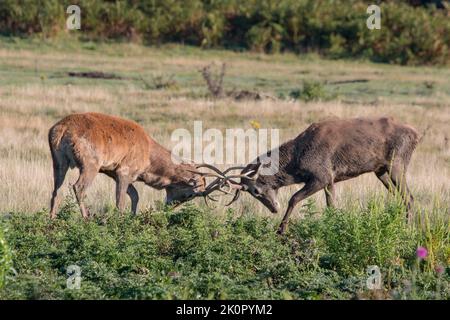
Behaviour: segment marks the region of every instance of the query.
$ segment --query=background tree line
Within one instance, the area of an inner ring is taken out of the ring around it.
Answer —
[[[65,11],[69,4],[80,5],[82,17],[81,24],[82,28],[81,37],[94,40],[109,39],[136,41],[152,44],[168,42],[178,42],[206,47],[223,47],[236,50],[249,50],[272,53],[283,51],[304,52],[317,52],[325,56],[334,58],[351,57],[364,57],[374,61],[404,64],[447,64],[450,60],[450,2],[437,0],[422,1],[418,0],[380,1],[342,0],[154,0],[0,0],[0,33],[4,35],[25,36],[35,34],[51,37],[63,32],[69,32],[64,28],[67,15]],[[367,8],[370,3],[380,4],[382,20],[381,30],[369,30],[366,26]]]

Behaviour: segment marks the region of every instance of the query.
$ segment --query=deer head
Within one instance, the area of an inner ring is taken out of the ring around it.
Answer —
[[[210,194],[215,191],[219,191],[225,194],[231,194],[234,190],[234,195],[231,201],[226,206],[230,205],[240,197],[241,191],[246,191],[259,201],[273,213],[277,213],[280,207],[279,203],[277,200],[277,189],[273,188],[270,184],[265,183],[264,179],[260,179],[259,171],[261,167],[261,163],[256,164],[250,164],[245,167],[231,167],[222,172],[222,171],[215,167],[210,165],[203,165],[200,167],[206,167],[214,171],[213,175],[216,179],[207,186],[201,195],[212,200],[217,201],[213,198],[211,198]],[[235,170],[242,170],[240,174],[228,174]],[[239,182],[235,179],[240,179],[240,182]]]
[[[226,205],[230,205],[239,198],[241,191],[246,191],[252,196],[263,204],[267,208],[273,213],[277,213],[280,209],[280,205],[277,199],[278,189],[274,188],[272,184],[266,182],[260,174],[259,172],[261,168],[261,162],[256,164],[250,164],[242,170],[239,184],[235,188],[235,195],[231,201]]]
[[[170,185],[165,188],[166,192],[166,204],[171,205],[179,205],[196,197],[201,195],[205,191],[206,181],[205,177],[200,174],[193,174],[193,176],[187,179],[174,183]]]

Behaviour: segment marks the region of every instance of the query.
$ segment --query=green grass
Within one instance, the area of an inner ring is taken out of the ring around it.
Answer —
[[[9,247],[6,241],[4,236],[4,232],[2,228],[0,228],[0,288],[2,288],[5,282],[7,274],[11,271],[11,252]]]
[[[375,63],[362,60],[324,60],[313,54],[297,55],[291,53],[267,55],[248,52],[240,53],[230,51],[209,49],[205,50],[196,47],[174,44],[167,44],[156,47],[151,47],[126,43],[81,41],[77,38],[68,36],[61,36],[51,39],[36,37],[26,38],[0,37],[1,49],[9,51],[17,51],[18,55],[5,57],[0,65],[0,85],[11,85],[27,83],[44,83],[49,86],[61,84],[87,87],[98,84],[98,80],[67,77],[67,71],[101,71],[114,73],[127,79],[102,81],[102,86],[113,90],[124,85],[142,86],[140,75],[147,79],[155,75],[172,75],[182,91],[206,93],[205,86],[198,69],[213,61],[222,61],[229,64],[224,82],[226,90],[234,88],[249,90],[257,89],[271,93],[277,96],[289,96],[290,91],[299,89],[304,81],[317,81],[323,83],[324,91],[337,98],[356,103],[368,103],[380,98],[399,103],[410,103],[415,101],[417,97],[427,97],[431,100],[421,104],[440,105],[435,95],[440,95],[440,100],[450,98],[450,84],[447,80],[450,76],[450,69],[446,67],[409,67]],[[425,88],[425,82],[432,82],[433,90]],[[37,56],[33,59],[22,54],[32,52]],[[172,59],[180,59],[187,63],[173,64]],[[350,82],[354,80],[368,80],[365,82]]]
[[[188,205],[175,212],[167,208],[146,211],[137,216],[120,215],[112,210],[87,222],[82,221],[75,205],[71,201],[67,201],[59,219],[50,222],[45,211],[31,215],[16,213],[3,217],[2,225],[8,229],[6,237],[11,247],[16,275],[10,274],[0,294],[1,299],[342,299],[365,298],[414,299],[450,299],[450,268],[440,274],[435,271],[435,266],[445,266],[450,256],[448,220],[429,222],[422,228],[405,226],[403,206],[373,200],[364,208],[349,210],[327,210],[321,214],[317,213],[313,202],[307,202],[304,219],[292,221],[288,235],[281,237],[275,234],[277,219],[246,214],[236,218],[231,211],[226,216],[219,218],[207,210]],[[382,272],[383,289],[372,291],[366,288],[366,267],[377,264]],[[67,267],[74,264],[81,268],[81,289],[66,288]],[[418,246],[426,246],[430,254],[423,262],[416,259],[415,251]]]

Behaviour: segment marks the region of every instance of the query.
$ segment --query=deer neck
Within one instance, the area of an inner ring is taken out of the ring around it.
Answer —
[[[291,185],[297,183],[296,180],[297,180],[294,174],[291,169],[293,162],[293,156],[295,153],[295,145],[292,140],[282,144],[279,148],[279,158],[278,171],[273,175],[262,175],[257,179],[266,184],[271,185],[274,189],[278,189],[282,187]]]
[[[168,187],[171,185],[182,183],[188,181],[192,177],[193,173],[188,170],[191,167],[187,164],[182,163],[178,164],[173,162],[170,151],[159,145],[157,149],[155,146],[149,156],[150,160],[149,165],[141,176],[141,180],[143,181],[148,185],[160,190]]]

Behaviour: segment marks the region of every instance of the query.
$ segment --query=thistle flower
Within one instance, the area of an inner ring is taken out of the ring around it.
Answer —
[[[438,275],[442,275],[444,273],[445,269],[442,265],[437,265],[435,268],[435,270]]]
[[[418,247],[416,251],[416,255],[420,260],[424,259],[428,256],[428,252],[426,248],[424,247]]]

